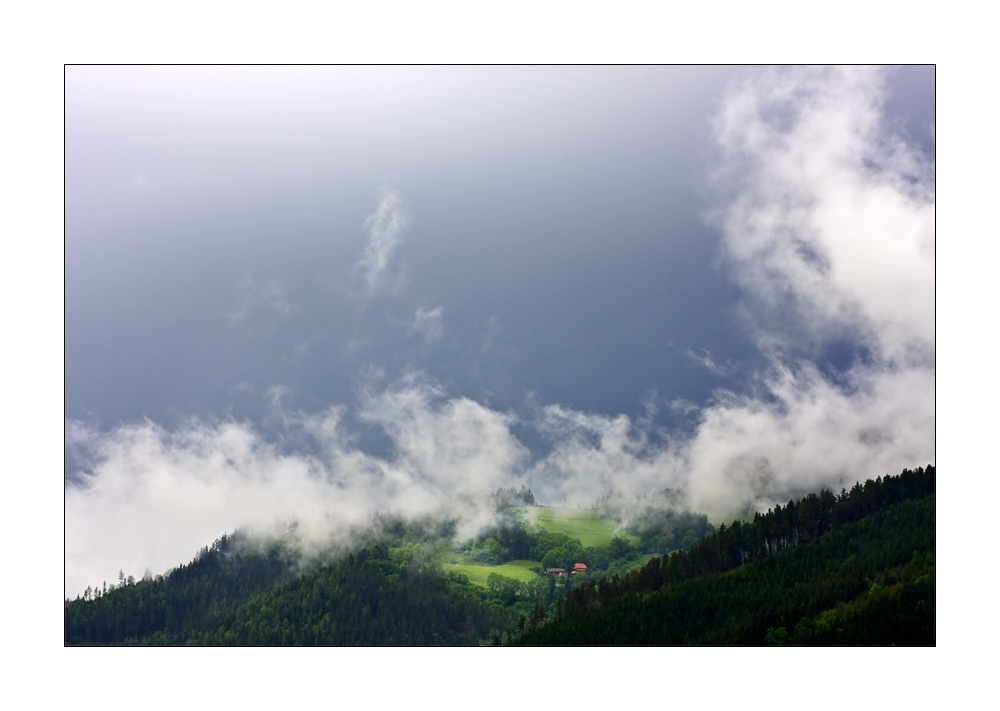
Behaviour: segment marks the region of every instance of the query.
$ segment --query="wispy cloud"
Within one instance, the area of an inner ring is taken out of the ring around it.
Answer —
[[[487,333],[483,340],[482,351],[486,352],[493,348],[496,339],[502,328],[499,316],[493,315],[488,318],[487,323]]]
[[[405,202],[395,191],[386,189],[376,210],[365,220],[364,227],[368,235],[363,256],[354,267],[363,277],[366,291],[370,294],[383,289],[397,290],[402,284],[401,274],[392,272],[391,263],[394,254],[401,243],[404,231],[409,223],[408,211]]]
[[[437,342],[442,336],[444,331],[443,318],[443,308],[439,306],[429,310],[419,308],[415,311],[414,321],[411,327],[411,333],[418,334],[423,337],[426,343],[431,344]]]
[[[729,374],[729,368],[721,365],[715,361],[709,351],[702,349],[700,354],[690,349],[684,351],[684,355],[694,362],[702,366],[711,373],[718,376],[725,376]]]
[[[286,316],[294,312],[295,307],[288,295],[286,287],[280,279],[272,278],[260,284],[252,275],[248,274],[239,281],[239,287],[241,294],[239,307],[234,311],[227,314],[228,318],[234,323],[242,322],[255,312],[260,313],[265,312],[271,315]]]

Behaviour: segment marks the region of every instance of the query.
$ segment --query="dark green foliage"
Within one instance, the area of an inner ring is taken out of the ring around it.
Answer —
[[[531,560],[541,560],[543,567],[571,568],[574,563],[583,561],[584,555],[584,548],[578,539],[572,539],[566,533],[541,531],[534,537],[534,544],[531,550]]]
[[[403,540],[413,543],[422,543],[431,542],[443,539],[449,539],[455,535],[456,521],[452,519],[427,516],[416,518],[408,518],[395,513],[377,513],[372,518],[371,527],[362,537],[370,541],[399,541]]]
[[[714,530],[706,515],[680,509],[680,500],[676,492],[665,490],[651,496],[632,500],[619,493],[610,493],[600,500],[597,507],[605,514],[623,526],[627,533],[639,538],[637,552],[661,554],[680,549],[685,550]]]
[[[514,560],[538,560],[545,567],[571,568],[574,563],[584,563],[592,570],[606,570],[615,560],[626,561],[635,560],[644,549],[625,538],[617,537],[604,546],[584,547],[580,540],[561,532],[546,530],[527,521],[524,513],[513,506],[498,505],[497,513],[493,523],[462,544],[462,551],[479,562],[492,565]],[[685,513],[674,517],[688,524],[683,533],[688,534],[691,542],[699,540],[710,527],[704,514]],[[534,501],[530,491],[522,487],[520,491],[502,488],[492,495],[498,501],[522,505],[521,499]],[[678,532],[678,548],[683,534]]]
[[[761,560],[804,543],[808,543],[845,524],[885,510],[896,503],[933,494],[935,490],[935,468],[931,465],[927,469],[905,470],[898,476],[866,481],[865,485],[856,484],[849,493],[845,489],[838,497],[826,490],[806,496],[799,502],[789,501],[787,507],[778,506],[764,514],[756,514],[751,522],[734,521],[729,527],[722,525],[716,533],[707,536],[687,551],[679,551],[666,558],[654,558],[644,568],[628,578],[625,584],[627,589],[657,589],[668,582],[679,582],[703,575],[727,571],[751,561]]]
[[[499,513],[497,518],[498,524],[493,535],[498,543],[501,551],[498,562],[504,562],[510,560],[531,559],[530,553],[533,542],[533,538],[522,516],[516,516],[511,511]]]
[[[632,521],[626,531],[640,538],[639,547],[643,553],[663,553],[679,549],[687,550],[709,533],[714,531],[705,514],[698,514],[687,511],[676,512],[668,510],[652,511]]]
[[[554,580],[542,576],[528,584],[493,574],[487,589],[473,585],[462,575],[442,573],[422,563],[436,558],[434,540],[449,536],[448,524],[383,515],[375,518],[371,537],[381,542],[292,580],[291,569],[300,569],[299,561],[276,543],[267,549],[250,546],[240,534],[224,537],[190,564],[157,579],[115,586],[104,596],[66,601],[66,644],[472,644],[498,636],[506,642],[525,629],[534,628],[552,611],[554,600],[570,592],[569,580],[557,587]],[[485,562],[494,563],[513,553],[525,559],[544,531],[526,525],[518,511],[501,511],[493,536],[470,541],[468,551]],[[570,548],[574,556],[583,549],[578,541],[559,534],[546,541]],[[615,551],[628,553],[628,542],[617,541]],[[527,620],[521,629],[516,626],[521,615]]]
[[[469,554],[477,561],[489,565],[495,565],[507,560],[513,559],[508,552],[506,556],[500,544],[493,536],[481,541],[476,540],[468,550]]]
[[[66,601],[64,621],[65,644],[111,644],[161,633],[168,635],[183,635],[194,630],[215,627],[222,610],[254,593],[269,588],[288,575],[293,559],[278,541],[265,548],[250,546],[245,536],[239,532],[221,538],[210,547],[202,550],[193,562],[173,570],[166,576],[136,581],[131,578],[96,598]]]
[[[561,532],[547,530],[527,522],[523,513],[512,506],[500,506],[493,525],[482,530],[476,538],[468,539],[462,546],[463,552],[481,563],[493,565],[513,560],[539,560],[544,567],[570,568],[575,563],[583,562],[593,571],[607,570],[615,561],[626,562],[634,560],[643,552],[661,552],[690,547],[713,529],[705,514],[648,508],[643,510],[642,518],[634,518],[628,531],[640,536],[640,543],[634,544],[625,538],[617,537],[604,546],[584,547],[580,540]],[[493,496],[499,501],[510,501],[515,495],[533,499],[530,490],[499,489]],[[602,507],[607,508],[608,497],[602,500]],[[655,507],[663,503],[656,500]]]
[[[469,550],[477,549],[497,559],[525,558],[555,562],[560,568],[584,561],[592,571],[560,580],[543,576],[528,584],[493,574],[484,589],[455,573],[444,575],[431,563],[441,552],[439,540],[453,534],[452,522],[406,520],[395,516],[376,517],[368,547],[295,578],[301,563],[282,541],[253,546],[239,533],[223,537],[191,562],[162,577],[137,581],[121,573],[118,584],[65,603],[65,644],[412,645],[497,643],[562,644],[934,644],[934,467],[858,484],[837,496],[825,491],[711,533],[689,548],[624,575],[618,574],[642,549],[619,537],[606,546],[583,548],[580,541],[527,524],[517,508],[500,509],[497,526],[469,542]]]
[[[524,517],[506,512],[498,515],[496,525],[483,530],[477,538],[466,541],[463,551],[478,561],[491,565],[521,559],[541,561],[543,567],[570,568],[576,563],[584,563],[592,570],[605,570],[615,561],[629,561],[637,558],[641,549],[624,538],[616,537],[606,545],[586,547],[579,540],[561,532],[551,532],[525,522]]]
[[[533,556],[532,551],[539,529],[526,523],[523,513],[508,507],[498,510],[494,523],[480,532],[478,536],[465,542],[464,547],[465,552],[478,561],[491,565],[519,559],[540,559]]]
[[[163,578],[114,587],[98,599],[66,601],[66,644],[213,645],[396,645],[477,644],[512,627],[519,613],[530,612],[533,605],[548,602],[547,589],[539,578],[538,593],[516,590],[511,610],[500,598],[509,595],[501,581],[491,592],[473,586],[462,576],[443,576],[438,569],[418,565],[419,544],[391,548],[385,544],[373,545],[294,579],[287,575],[289,557],[274,546],[268,551],[251,550],[231,555],[231,537],[225,537],[189,565],[180,568]]]
[[[519,490],[513,487],[497,489],[491,496],[498,510],[507,509],[513,507],[526,506],[535,506],[535,500],[531,490],[522,485]]]
[[[541,576],[530,582],[520,581],[493,573],[487,579],[488,589],[493,599],[503,605],[509,607],[517,607],[520,614],[529,609],[533,609],[540,604],[546,605],[552,600],[547,579]]]
[[[826,491],[756,517],[753,522],[723,526],[686,552],[681,551],[665,559],[656,558],[640,570],[623,577],[580,585],[558,605],[555,619],[518,639],[519,643],[588,645],[635,644],[934,644],[935,469],[930,467],[860,484],[836,497]]]
[[[508,624],[507,615],[464,593],[467,584],[458,579],[448,579],[432,568],[417,569],[404,550],[375,545],[353,554],[335,563],[282,584],[272,591],[253,596],[224,616],[214,630],[195,633],[184,641],[189,644],[259,645],[475,645],[492,631]]]
[[[875,644],[918,645],[933,644],[935,637],[935,575],[933,563],[920,567],[920,561],[915,557],[913,571],[900,568],[888,572],[901,578],[898,582],[887,586],[876,583],[866,592],[848,603],[844,603],[813,618],[804,617],[796,623],[790,643],[797,645],[864,645]],[[892,574],[880,578],[892,578]]]

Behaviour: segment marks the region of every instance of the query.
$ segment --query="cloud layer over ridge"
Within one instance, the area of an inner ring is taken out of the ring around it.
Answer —
[[[83,482],[66,486],[66,595],[76,595],[87,585],[125,573],[158,572],[187,561],[198,548],[239,525],[271,530],[276,522],[296,520],[310,541],[336,540],[377,510],[414,514],[440,512],[454,495],[526,483],[544,503],[588,506],[610,490],[642,495],[668,487],[685,489],[690,506],[719,518],[769,506],[823,486],[837,489],[864,478],[934,462],[934,165],[892,131],[884,116],[885,73],[877,69],[766,69],[730,87],[713,122],[717,151],[710,175],[716,201],[707,219],[722,233],[720,265],[742,291],[743,324],[752,335],[764,367],[699,407],[690,430],[667,431],[624,414],[582,412],[561,404],[541,404],[530,417],[497,410],[453,391],[416,370],[395,381],[361,390],[356,408],[338,404],[317,415],[274,407],[285,434],[266,436],[248,421],[193,419],[171,431],[149,420],[101,431],[70,420],[66,444],[82,453]],[[390,264],[408,219],[401,196],[388,192],[366,224],[369,238],[357,267],[368,294],[400,283]],[[363,448],[347,417],[381,430],[392,445],[379,456]],[[410,328],[431,343],[441,338],[441,308],[418,310]],[[528,429],[548,445],[547,451],[532,453],[514,433]],[[457,510],[469,531],[481,522],[482,511]],[[847,353],[832,369],[822,356],[833,347]]]

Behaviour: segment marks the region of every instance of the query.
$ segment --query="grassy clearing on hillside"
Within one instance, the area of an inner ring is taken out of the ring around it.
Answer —
[[[621,530],[616,522],[608,518],[602,518],[598,510],[546,507],[524,507],[523,510],[534,523],[547,531],[564,533],[572,538],[578,538],[584,547],[589,547],[608,544],[616,535],[634,541],[638,539]]]
[[[502,565],[490,566],[478,564],[455,564],[447,563],[443,565],[444,570],[457,572],[466,575],[473,584],[486,587],[488,576],[492,573],[511,578],[524,582],[529,582],[539,577],[537,573],[530,570],[531,567],[541,567],[540,561],[514,560]]]

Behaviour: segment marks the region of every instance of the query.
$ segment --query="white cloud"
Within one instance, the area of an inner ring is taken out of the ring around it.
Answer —
[[[401,285],[401,275],[392,273],[390,266],[392,258],[402,240],[403,231],[409,222],[408,212],[405,203],[397,193],[391,190],[386,190],[375,212],[368,217],[364,224],[368,237],[363,256],[354,268],[362,274],[367,292],[372,293],[384,288],[398,289]]]
[[[703,411],[701,423],[694,437],[678,448],[687,480],[691,504],[697,509],[728,516],[749,509],[761,509],[823,487],[835,489],[882,474],[897,474],[902,468],[934,463],[934,372],[918,368],[894,371],[855,369],[849,391],[831,384],[809,365],[795,373],[778,365],[766,381],[768,398],[730,397]]]
[[[466,489],[473,491],[493,490],[511,479],[527,456],[527,452],[509,430],[515,419],[513,415],[496,412],[467,398],[445,399],[439,388],[418,375],[410,375],[399,384],[376,394],[366,395],[361,412],[362,418],[380,424],[392,439],[396,449],[397,462],[438,492],[451,493]]]
[[[933,167],[888,130],[882,115],[883,75],[878,69],[768,69],[729,94],[715,123],[723,161],[716,178],[730,197],[715,215],[723,234],[724,255],[733,276],[747,291],[757,338],[773,366],[759,377],[759,397],[725,396],[702,412],[701,427],[683,449],[694,504],[712,511],[737,511],[747,504],[763,506],[806,491],[934,462],[934,264],[935,221]],[[845,336],[870,348],[870,358],[854,364],[838,386],[803,356],[788,356],[804,339],[812,349]]]
[[[203,546],[240,525],[269,533],[280,523],[295,520],[305,544],[317,546],[346,541],[351,527],[363,525],[374,511],[394,511],[410,515],[439,513],[452,496],[463,492],[484,493],[515,479],[527,453],[510,432],[513,416],[493,411],[465,398],[445,399],[439,389],[415,375],[381,392],[366,395],[361,417],[384,427],[395,445],[395,455],[387,460],[362,452],[341,424],[345,408],[337,407],[315,416],[281,411],[280,389],[271,390],[272,404],[291,437],[310,437],[314,452],[283,452],[279,442],[269,442],[249,424],[231,421],[213,425],[194,420],[172,432],[148,421],[102,433],[74,421],[66,424],[67,443],[90,454],[82,484],[66,486],[66,595],[77,595],[89,584],[114,580],[119,569],[137,575],[147,568],[159,573],[189,560]],[[485,522],[485,512],[467,503],[457,514],[463,519],[462,533],[471,534]]]
[[[684,351],[684,355],[694,362],[702,366],[712,374],[718,376],[726,376],[729,372],[729,368],[721,365],[714,360],[710,352],[704,349],[700,355],[689,349]]]
[[[249,273],[240,280],[239,287],[242,292],[239,309],[226,315],[233,323],[245,321],[252,313],[287,316],[294,311],[295,307],[288,296],[286,287],[278,278],[272,278],[263,284],[259,283]]]
[[[265,443],[249,425],[231,422],[213,426],[194,421],[172,433],[149,421],[103,433],[87,432],[93,462],[82,486],[66,486],[66,595],[76,594],[86,585],[113,579],[119,567],[136,575],[148,567],[158,573],[189,560],[198,549],[237,526],[255,526],[269,529],[278,519],[315,519],[331,507],[341,516],[362,516],[365,500],[357,510],[341,505],[349,498],[325,482],[328,472],[310,457],[282,455],[273,445]]]
[[[846,331],[862,336],[886,360],[924,359],[934,343],[935,216],[933,167],[890,132],[882,115],[883,73],[873,68],[769,69],[744,84],[728,97],[714,124],[723,158],[718,180],[735,194],[715,216],[723,231],[725,255],[735,279],[756,299],[755,311],[765,318],[785,318],[788,306],[804,331],[820,341]],[[774,321],[760,324],[776,332]]]
[[[601,496],[612,490],[629,494],[643,494],[682,484],[680,464],[675,453],[668,448],[651,448],[645,431],[635,427],[627,415],[610,416],[576,411],[562,406],[542,407],[536,427],[554,441],[553,451],[534,465],[528,477],[544,500],[565,501],[567,505],[590,506]]]
[[[419,307],[415,313],[414,321],[411,327],[411,333],[416,333],[421,335],[428,344],[437,342],[443,334],[443,308],[439,306],[427,311]]]

